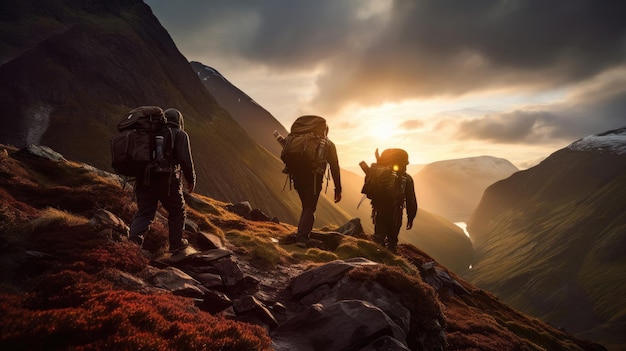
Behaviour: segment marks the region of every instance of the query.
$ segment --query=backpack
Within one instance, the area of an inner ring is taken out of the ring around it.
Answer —
[[[327,158],[327,149],[329,141],[326,136],[327,132],[327,127],[326,120],[320,116],[308,115],[299,117],[293,123],[290,132],[286,138],[281,157],[286,166],[285,172],[290,174],[311,172],[323,174],[326,168]]]
[[[122,118],[117,127],[119,132],[111,138],[112,168],[120,175],[132,177],[144,177],[148,178],[151,171],[158,172],[168,172],[172,170],[173,163],[172,159],[174,138],[172,130],[166,126],[166,120],[162,109],[157,106],[143,106],[132,110]]]
[[[362,165],[365,175],[364,184],[361,192],[374,202],[378,202],[382,201],[389,202],[397,201],[403,204],[405,196],[404,194],[407,180],[405,173],[408,162],[408,153],[401,149],[386,149],[380,157],[377,149],[375,154],[377,161],[370,166]]]

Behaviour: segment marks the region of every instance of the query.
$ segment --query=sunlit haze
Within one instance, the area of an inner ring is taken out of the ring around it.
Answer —
[[[186,58],[212,67],[265,108],[288,129],[296,117],[307,113],[326,117],[330,128],[329,136],[337,145],[342,168],[355,168],[361,159],[372,163],[375,148],[399,147],[408,150],[411,164],[423,164],[442,160],[488,155],[507,159],[522,169],[532,166],[553,152],[583,137],[626,125],[626,39],[625,22],[619,17],[619,2],[530,2],[521,0],[485,2],[449,1],[376,1],[324,0],[307,2],[277,1],[186,1],[178,4],[165,0],[146,0]]]

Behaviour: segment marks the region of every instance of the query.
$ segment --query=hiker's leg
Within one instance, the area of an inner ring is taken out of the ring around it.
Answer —
[[[319,198],[321,187],[321,176],[318,182],[314,182],[315,180],[312,175],[308,175],[305,177],[299,178],[295,185],[301,201],[302,207],[301,215],[299,220],[296,238],[299,241],[304,241],[308,240],[309,234],[313,228],[315,217],[316,208]]]
[[[155,216],[158,204],[158,197],[155,191],[148,185],[145,185],[141,182],[139,180],[135,186],[135,194],[137,201],[138,210],[134,216],[130,228],[130,240],[142,246],[144,237],[143,234],[147,231]]]
[[[296,236],[299,241],[307,240],[310,233],[313,227],[315,218],[316,204],[316,200],[312,190],[307,190],[303,189],[298,192],[302,206],[301,214],[300,217]]]
[[[374,241],[378,244],[384,247],[387,247],[387,243],[390,229],[388,217],[387,219],[385,216],[378,214],[375,226]]]
[[[186,215],[182,184],[180,178],[176,176],[172,176],[169,186],[169,192],[165,193],[161,199],[163,206],[168,213],[168,220],[169,238],[170,250],[176,249],[182,246],[185,246],[182,240],[182,236],[184,228],[184,223]],[[167,184],[163,186],[166,188]]]
[[[387,204],[382,204],[377,208],[375,230],[374,237],[374,241],[384,247],[387,247],[389,242],[389,237],[392,233],[393,229],[393,212],[391,207]]]
[[[392,230],[387,237],[387,247],[391,252],[396,253],[397,251],[397,243],[398,241],[399,227],[398,230]]]
[[[402,208],[398,206],[395,210],[393,218],[393,222],[390,223],[391,227],[387,238],[388,240],[388,249],[396,254],[397,250],[398,237],[402,224]]]

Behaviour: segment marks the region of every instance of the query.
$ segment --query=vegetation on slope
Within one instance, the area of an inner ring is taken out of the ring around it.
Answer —
[[[159,291],[141,284],[131,277],[141,275],[148,262],[135,245],[122,241],[114,241],[96,230],[88,220],[97,209],[106,208],[129,223],[135,208],[131,192],[106,175],[72,162],[47,160],[4,146],[0,150],[0,253],[3,258],[0,301],[0,349],[60,349],[88,350],[92,349],[217,350],[269,350],[272,342],[263,328],[199,310],[192,300]],[[226,203],[197,195],[197,201],[189,201],[189,216],[202,230],[222,237],[241,261],[270,278],[275,276],[279,266],[300,269],[343,258],[364,257],[384,265],[355,269],[350,274],[353,278],[375,281],[395,292],[411,311],[411,328],[436,330],[436,326],[425,324],[437,320],[446,329],[449,350],[594,350],[602,347],[580,340],[502,305],[492,295],[474,288],[444,268],[440,268],[461,284],[466,292],[459,295],[443,289],[436,290],[424,281],[425,266],[436,264],[432,258],[411,245],[401,245],[399,257],[365,239],[348,237],[333,251],[299,248],[294,245],[280,245],[276,242],[293,232],[293,226],[280,223],[248,221],[226,210]],[[166,247],[167,228],[157,219],[148,236],[147,245],[155,252],[162,252]]]

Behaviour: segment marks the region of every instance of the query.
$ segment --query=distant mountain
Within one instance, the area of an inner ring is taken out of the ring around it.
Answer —
[[[253,140],[209,92],[146,4],[142,0],[108,1],[34,1],[2,2],[0,8],[3,29],[0,33],[0,103],[3,112],[0,116],[0,142],[22,147],[32,143],[49,146],[69,158],[110,170],[110,139],[120,118],[129,110],[141,105],[157,105],[164,108],[175,107],[182,111],[190,138],[198,179],[197,192],[223,201],[234,202],[249,201],[252,206],[289,223],[295,223],[299,215],[299,201],[295,191],[283,191],[282,162],[273,154]],[[350,218],[331,202],[323,198],[318,207],[316,226],[343,224]]]
[[[535,167],[519,172],[489,187],[468,223],[468,227],[478,258],[468,278],[478,286],[489,290],[514,307],[582,336],[599,340],[617,350],[626,350],[626,336],[623,332],[626,319],[626,285],[622,284],[626,275],[626,127],[581,139],[554,153]]]
[[[286,136],[288,132],[283,125],[279,122],[265,109],[237,87],[232,84],[222,75],[215,69],[198,62],[191,62],[192,69],[196,72],[202,83],[211,94],[223,108],[227,110],[235,121],[260,145],[275,155],[279,157],[282,148],[273,135],[274,130],[278,131],[281,135]]]
[[[466,222],[479,202],[485,189],[490,185],[511,175],[520,170],[511,163],[505,159],[488,156],[465,158],[440,161],[428,164],[414,176],[420,206],[453,222]]]

